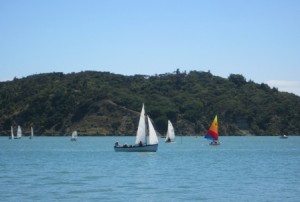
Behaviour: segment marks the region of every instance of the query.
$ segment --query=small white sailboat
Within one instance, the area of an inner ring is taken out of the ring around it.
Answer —
[[[15,139],[21,139],[22,137],[22,130],[20,126],[18,124],[17,135]]]
[[[288,137],[288,136],[284,134],[279,137],[282,139],[287,139]]]
[[[34,134],[33,129],[33,127],[31,127],[31,132],[30,139],[32,139]]]
[[[168,128],[165,141],[167,143],[174,142],[175,138],[175,135],[174,128],[170,120],[168,120]]]
[[[15,139],[13,131],[13,126],[11,126],[11,137],[10,135],[9,139]]]
[[[71,139],[71,141],[77,141],[77,131],[73,131]]]
[[[139,123],[137,132],[136,136],[136,140],[134,145],[130,145],[126,144],[120,146],[118,142],[115,143],[114,150],[117,152],[156,152],[158,147],[158,140],[156,132],[150,119],[148,115],[147,117],[145,114],[144,103],[141,111]],[[147,132],[149,135],[149,142],[147,142]],[[148,129],[147,126],[147,122],[148,124]]]

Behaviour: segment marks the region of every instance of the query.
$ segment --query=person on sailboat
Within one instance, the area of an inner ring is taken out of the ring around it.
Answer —
[[[143,146],[142,141],[139,142],[139,143],[140,148],[141,147]]]

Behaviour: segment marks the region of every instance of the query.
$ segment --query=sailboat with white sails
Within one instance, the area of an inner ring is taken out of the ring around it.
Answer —
[[[34,134],[33,129],[33,127],[31,127],[31,134],[29,138],[32,139]]]
[[[15,139],[21,139],[22,137],[22,130],[19,124],[18,126],[17,133],[17,137],[16,135]]]
[[[156,132],[150,119],[145,113],[144,104],[143,105],[142,110],[140,116],[138,128],[136,136],[136,140],[134,145],[130,145],[126,144],[120,146],[118,142],[115,143],[114,150],[117,152],[156,152],[158,147],[158,140]],[[147,143],[147,132],[149,135],[149,140]],[[148,126],[147,128],[147,124],[148,122]]]
[[[76,141],[77,139],[77,131],[75,131],[77,130],[73,131],[71,139],[71,141]]]
[[[13,126],[11,126],[11,137],[10,135],[9,139],[15,139],[13,130]]]
[[[168,128],[165,141],[167,143],[174,142],[175,138],[175,135],[174,128],[170,120],[168,120]]]

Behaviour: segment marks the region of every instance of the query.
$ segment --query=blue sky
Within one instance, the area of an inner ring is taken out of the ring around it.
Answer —
[[[231,73],[244,75],[247,80],[252,80],[258,83],[267,83],[271,86],[276,86],[280,90],[292,92],[300,95],[300,0],[250,0],[246,1],[236,0],[209,0],[205,1],[193,0],[101,0],[0,0],[0,81],[10,80],[15,77],[21,78],[32,74],[50,72],[63,72],[67,73],[88,70],[106,71],[125,75],[144,74],[151,75],[172,72],[177,69],[184,70],[211,71],[212,74],[227,78]]]

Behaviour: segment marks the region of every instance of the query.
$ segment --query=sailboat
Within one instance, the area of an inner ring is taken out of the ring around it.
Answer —
[[[13,126],[11,126],[11,137],[10,135],[9,139],[15,139],[13,131]]]
[[[174,142],[175,138],[175,135],[174,128],[170,120],[168,120],[168,128],[165,141],[167,143]]]
[[[220,143],[218,139],[218,124],[217,115],[216,115],[206,135],[205,134],[205,138],[212,140],[212,142],[210,142],[210,145],[220,145]]]
[[[129,144],[119,145],[118,141],[117,143],[116,141],[114,148],[115,152],[156,152],[158,147],[158,140],[156,132],[149,117],[145,115],[144,103],[142,109],[140,116],[138,128],[136,136],[136,140],[134,145],[127,145]],[[149,135],[149,142],[147,142],[147,132]],[[147,122],[148,124],[148,129],[147,126]]]
[[[284,134],[279,137],[282,139],[287,139],[288,137],[288,136]]]
[[[71,141],[76,141],[77,139],[77,131],[73,131],[71,139]]]
[[[21,139],[22,137],[22,131],[20,126],[18,125],[17,133],[17,137],[14,139]]]
[[[31,127],[31,134],[29,138],[32,139],[34,134],[33,129],[33,127]]]

